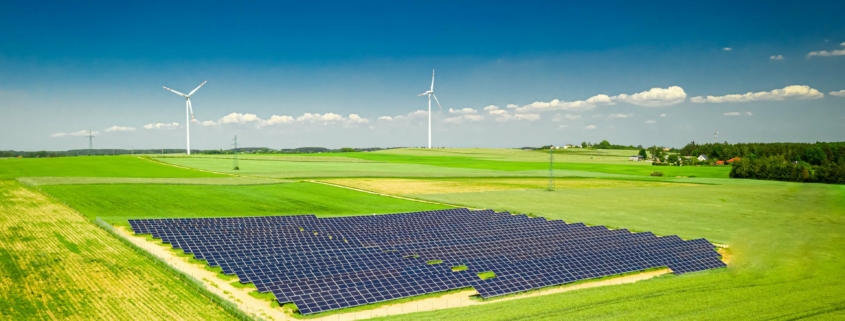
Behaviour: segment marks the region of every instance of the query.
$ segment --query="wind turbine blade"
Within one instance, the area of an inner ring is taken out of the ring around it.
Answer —
[[[161,86],[165,89],[172,92],[177,94],[183,97],[187,97],[189,95],[186,95],[178,91],[172,89],[165,86]]]
[[[205,84],[207,83],[207,80],[205,81],[189,93],[188,96],[191,96],[193,94]]]
[[[191,119],[194,119],[194,113],[192,109],[192,105],[189,98],[188,100],[187,98],[187,103],[189,111],[190,111]]]
[[[431,89],[429,90],[433,91],[434,81],[434,70],[433,68],[432,74],[432,78]]]
[[[432,94],[433,97],[434,95],[434,98],[440,108],[441,112],[442,111],[442,107],[437,99],[436,95]]]

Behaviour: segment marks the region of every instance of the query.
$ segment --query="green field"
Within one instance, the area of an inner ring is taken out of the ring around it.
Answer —
[[[314,214],[322,216],[355,215],[406,212],[448,208],[440,205],[416,202],[366,193],[314,183],[303,182],[269,185],[239,186],[197,185],[53,185],[40,187],[45,192],[62,200],[91,219],[99,217],[108,222],[126,226],[128,219],[151,218],[216,217],[304,214]]]
[[[490,304],[394,316],[385,319],[425,320],[696,319],[845,319],[845,212],[845,186],[728,179],[729,167],[655,167],[626,160],[631,151],[602,151],[600,156],[584,150],[556,151],[557,191],[545,191],[548,154],[533,151],[478,149],[405,149],[366,153],[283,155],[243,155],[240,172],[231,170],[231,160],[222,156],[168,157],[157,160],[187,167],[243,175],[232,182],[246,182],[256,177],[271,178],[269,185],[203,184],[207,180],[184,175],[209,173],[171,167],[128,157],[104,157],[91,159],[119,162],[132,161],[125,175],[117,164],[110,175],[85,174],[57,175],[49,161],[72,162],[59,159],[41,160],[48,164],[35,169],[0,169],[0,174],[33,184],[91,218],[99,216],[120,225],[130,218],[180,217],[206,217],[313,213],[322,216],[403,212],[439,208],[443,206],[375,195],[308,182],[291,183],[273,180],[280,178],[313,178],[331,183],[418,199],[470,207],[512,211],[555,219],[691,238],[704,238],[729,246],[730,268],[674,276],[668,275],[627,285],[609,286],[506,301],[492,300]],[[174,182],[136,180],[57,178],[63,176],[180,178]],[[656,169],[667,175],[659,179],[648,175]],[[157,176],[171,169],[183,176]],[[44,178],[27,180],[26,175]]]
[[[0,179],[11,179],[21,177],[132,177],[165,178],[219,177],[224,177],[222,175],[164,165],[136,157],[122,156],[109,157],[105,156],[98,157],[71,157],[49,158],[12,158],[0,159]]]
[[[357,177],[544,177],[548,175],[548,154],[537,151],[473,149],[445,150],[400,149],[374,152],[286,155],[250,155],[240,160],[240,170],[236,171],[231,168],[231,159],[214,156],[171,157],[155,158],[161,161],[182,166],[221,172],[265,177],[288,178]],[[627,156],[632,151],[598,151],[602,156],[590,156],[589,151],[569,151],[557,150],[556,154],[555,175],[562,177],[570,176],[591,177],[620,177],[617,175],[648,176],[655,171],[661,171],[667,177],[727,178],[730,168],[726,166],[700,167],[691,166],[683,167],[666,166],[656,167],[644,162],[629,162]],[[351,158],[369,161],[365,163],[347,161]],[[302,159],[319,158],[320,161],[296,161]],[[331,161],[333,156],[338,161]]]
[[[40,194],[12,181],[0,181],[0,320],[24,320],[28,319],[79,320],[103,319],[118,320],[159,320],[192,319],[223,320],[234,319],[218,306],[176,279],[159,265],[131,249],[69,208]]]

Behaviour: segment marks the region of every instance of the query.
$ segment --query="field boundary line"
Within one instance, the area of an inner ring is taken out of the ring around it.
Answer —
[[[241,177],[241,175],[232,174],[213,171],[183,166],[160,161],[148,156],[135,156],[138,158],[142,159],[159,164],[171,166],[179,168],[198,171],[203,172],[218,174],[222,175],[238,177]]]
[[[394,195],[387,194],[365,190],[336,184],[331,183],[312,180],[308,180],[307,182],[321,184],[336,187],[377,195],[418,202],[422,203],[426,203],[438,205],[443,205],[458,208],[466,208],[472,210],[484,210],[481,208],[475,208],[452,204],[437,202],[430,201],[412,198]]]

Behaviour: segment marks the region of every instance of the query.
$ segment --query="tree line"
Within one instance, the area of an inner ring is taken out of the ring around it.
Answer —
[[[835,184],[845,184],[845,162],[829,162],[819,165],[813,165],[804,161],[790,161],[782,155],[771,156],[755,158],[745,158],[733,164],[730,174],[730,178],[746,178],[768,180],[790,181],[797,182],[809,182]]]
[[[685,146],[680,150],[681,155],[696,157],[703,154],[712,159],[726,160],[736,157],[752,159],[780,156],[787,162],[805,162],[814,166],[825,165],[831,163],[841,164],[845,163],[845,142],[788,143],[738,143],[734,144],[724,143],[715,143],[697,144],[693,141]]]

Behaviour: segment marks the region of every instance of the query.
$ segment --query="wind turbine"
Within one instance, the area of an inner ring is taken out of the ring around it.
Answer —
[[[431,101],[432,95],[442,111],[442,107],[437,99],[433,89],[434,83],[434,70],[432,70],[432,81],[430,90],[418,95],[421,96],[428,95],[428,148],[431,149]]]
[[[192,95],[205,84],[208,82],[205,81],[202,83],[188,94],[187,95],[180,92],[167,87],[162,85],[163,88],[176,94],[186,98],[186,127],[187,143],[187,147],[186,151],[189,156],[191,152],[190,145],[190,123],[194,116],[190,99],[191,94]]]

